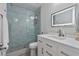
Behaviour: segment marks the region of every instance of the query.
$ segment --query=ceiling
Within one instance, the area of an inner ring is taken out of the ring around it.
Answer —
[[[17,6],[28,9],[35,11],[37,9],[43,4],[39,3],[12,3],[13,6]]]

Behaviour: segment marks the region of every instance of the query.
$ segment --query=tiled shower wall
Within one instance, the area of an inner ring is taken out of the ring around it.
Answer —
[[[9,47],[8,52],[11,52],[16,50],[21,49],[25,47],[28,47],[29,43],[36,41],[36,31],[35,33],[36,27],[35,29],[36,24],[35,26],[36,23],[33,18],[32,16],[35,16],[35,12],[31,10],[26,9],[15,6],[14,6],[11,4],[7,4],[7,17],[9,25]]]

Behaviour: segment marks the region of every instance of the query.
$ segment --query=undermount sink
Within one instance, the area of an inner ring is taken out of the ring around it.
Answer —
[[[66,39],[66,37],[64,37],[56,35],[48,35],[48,37],[55,38],[62,39]]]

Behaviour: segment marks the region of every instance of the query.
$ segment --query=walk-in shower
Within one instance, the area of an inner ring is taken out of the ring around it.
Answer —
[[[39,11],[40,7],[39,8],[38,10],[33,10],[26,8],[22,8],[24,7],[17,6],[13,4],[9,4],[11,3],[7,4],[7,18],[9,26],[9,48],[7,52],[8,53],[21,49],[26,48],[28,48],[29,43],[36,41],[37,41],[37,34],[41,33],[40,32],[40,9]],[[21,6],[21,3],[20,4]]]

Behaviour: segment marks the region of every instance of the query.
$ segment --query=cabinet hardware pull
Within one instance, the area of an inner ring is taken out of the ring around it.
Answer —
[[[3,20],[3,15],[1,13],[0,15]]]
[[[6,47],[0,47],[0,50],[2,50],[6,49]]]
[[[60,52],[66,56],[70,56],[69,55],[62,51]]]
[[[42,55],[43,53],[43,47],[42,49]]]
[[[47,51],[45,52],[50,56],[54,56],[52,54]]]
[[[52,48],[52,46],[48,44],[46,44],[47,46]]]

